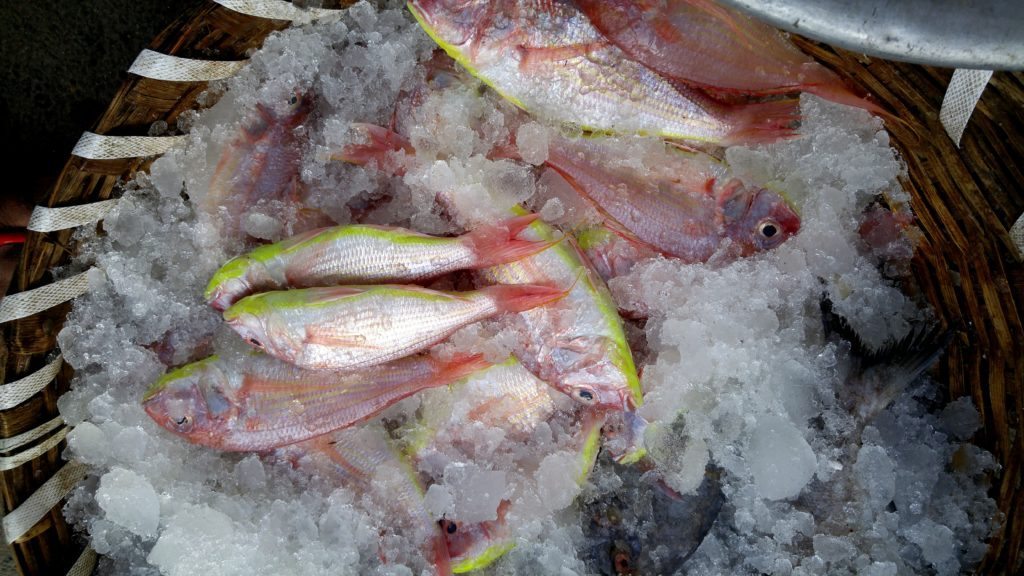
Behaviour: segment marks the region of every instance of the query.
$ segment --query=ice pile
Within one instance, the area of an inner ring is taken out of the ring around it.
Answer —
[[[298,87],[316,93],[316,110],[303,129],[302,203],[335,221],[403,225],[430,233],[456,233],[469,222],[504,218],[507,208],[522,202],[567,231],[598,219],[558,176],[543,169],[551,127],[515,120],[515,109],[472,84],[411,96],[404,90],[419,84],[434,46],[396,2],[378,10],[363,1],[337,21],[290,29],[270,37],[242,74],[213,89],[224,94],[212,108],[184,119],[176,129],[189,132],[188,144],[166,155],[125,187],[123,200],[99,230],[80,233],[81,253],[68,273],[92,265],[89,294],[78,300],[58,343],[76,372],[73,390],[60,400],[61,413],[71,425],[68,456],[92,465],[94,474],[71,496],[65,513],[102,556],[102,570],[114,574],[412,574],[428,567],[414,541],[379,538],[390,519],[369,498],[300,467],[193,446],[156,427],[139,406],[144,389],[170,366],[243,346],[200,297],[208,278],[242,247],[221,241],[212,222],[198,210],[221,150],[250,119],[255,102],[281,102]],[[878,122],[865,113],[804,97],[802,138],[769,146],[728,149],[725,156],[737,177],[785,192],[801,210],[802,232],[772,252],[734,262],[686,265],[660,258],[648,259],[608,283],[622,309],[647,318],[627,326],[647,397],[640,412],[650,423],[645,439],[665,484],[685,495],[700,486],[709,463],[721,470],[725,506],[683,573],[842,574],[958,573],[980,559],[996,508],[985,492],[994,460],[968,442],[979,421],[969,400],[957,400],[940,412],[934,384],[919,382],[873,421],[858,421],[840,402],[857,379],[850,373],[849,348],[822,330],[818,303],[824,290],[868,345],[902,337],[928,316],[878,271],[898,272],[910,241],[879,247],[860,238],[864,209],[881,194],[894,206],[907,201],[896,180],[902,168]],[[431,514],[468,523],[493,521],[504,512],[516,547],[489,569],[496,574],[565,574],[591,571],[576,551],[587,547],[575,504],[598,493],[574,480],[580,466],[572,424],[550,418],[522,429],[469,417],[481,392],[471,380],[461,392],[436,391],[401,402],[385,414],[399,440],[410,443],[425,415],[434,415],[431,440],[415,461],[419,471],[438,480],[425,495]],[[416,155],[398,158],[405,175],[329,161],[329,155],[357,138],[352,121],[388,125],[399,97],[417,104],[400,110],[396,126],[416,147]],[[291,206],[268,202],[244,214],[245,230],[256,237],[279,241],[302,226]],[[453,338],[455,348],[482,350],[494,361],[507,356],[509,335],[497,323],[467,327]],[[648,139],[620,138],[623,158],[641,165],[662,145]],[[487,153],[514,136],[523,162],[487,159]],[[536,409],[557,413],[569,399],[543,390]],[[601,483],[623,483],[603,474]]]

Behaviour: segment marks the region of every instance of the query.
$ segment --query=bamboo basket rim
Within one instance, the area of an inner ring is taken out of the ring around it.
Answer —
[[[1024,210],[1024,119],[1019,111],[1024,101],[1024,73],[996,72],[965,131],[959,150],[946,136],[937,115],[950,71],[909,64],[876,60],[794,36],[797,45],[850,82],[861,86],[904,121],[886,126],[907,168],[903,184],[924,237],[912,262],[913,281],[908,288],[927,300],[944,326],[959,326],[954,342],[936,373],[950,399],[970,394],[984,422],[974,441],[994,454],[1002,467],[991,492],[1003,517],[977,573],[1021,573],[1024,568],[1024,492],[1020,488],[1024,458],[1024,365],[1024,333],[1020,303],[1024,301],[1024,267],[1009,230]],[[0,326],[0,369],[6,384],[47,369],[54,373],[36,393],[10,409],[0,411],[0,438],[13,438],[39,428],[59,416],[55,402],[69,387],[73,371],[67,366],[52,367],[57,335],[71,304],[66,301]],[[192,5],[151,43],[148,49],[160,54],[207,61],[241,61],[271,33],[289,26],[289,21],[242,13],[237,8],[270,3],[250,0],[193,0]],[[131,73],[91,132],[108,136],[143,136],[158,119],[172,124],[181,113],[196,108],[207,83],[193,79],[160,79]],[[96,561],[64,521],[59,502],[13,542],[12,551],[20,574],[89,574]],[[119,182],[136,172],[147,170],[153,155],[108,158],[71,155],[46,201],[45,208],[88,205],[117,196]],[[0,474],[4,513],[9,515],[65,466],[60,455],[66,443],[51,429],[26,444],[40,454]],[[74,251],[71,228],[29,233],[8,295],[52,285],[51,268],[67,263]]]

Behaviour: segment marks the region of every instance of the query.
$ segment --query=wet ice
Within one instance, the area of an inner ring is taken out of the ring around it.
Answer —
[[[547,158],[551,127],[531,122],[516,126],[511,107],[471,85],[434,92],[398,121],[416,149],[402,176],[327,160],[330,154],[358,137],[351,122],[388,123],[403,86],[415,80],[433,45],[395,1],[383,11],[361,3],[340,20],[298,27],[270,36],[244,73],[211,89],[224,95],[210,110],[183,117],[177,128],[188,132],[188,144],[155,161],[150,172],[131,181],[101,230],[80,231],[80,255],[65,274],[91,266],[89,294],[79,300],[58,340],[66,361],[77,370],[73,390],[59,400],[62,415],[71,425],[68,455],[90,465],[93,474],[71,496],[65,513],[102,555],[105,573],[224,574],[419,573],[426,565],[414,543],[394,537],[383,542],[402,562],[380,563],[380,530],[389,525],[387,516],[356,492],[289,464],[195,447],[156,428],[138,404],[145,387],[166,370],[212,353],[239,353],[244,349],[200,297],[210,275],[242,246],[220,242],[215,225],[198,208],[221,151],[248,120],[256,102],[278,102],[297,85],[317,93],[317,113],[304,129],[303,202],[335,222],[363,221],[410,226],[429,233],[456,233],[472,222],[499,220],[507,208],[524,202],[567,231],[594,223],[599,215],[549,171],[533,169]],[[967,442],[981,422],[969,399],[956,399],[935,415],[927,409],[939,400],[934,383],[919,382],[871,422],[857,422],[836,398],[849,381],[849,349],[823,335],[817,304],[823,290],[869,346],[900,338],[929,315],[880,270],[900,270],[885,261],[909,253],[913,238],[899,239],[904,250],[874,250],[857,235],[864,208],[881,195],[893,206],[907,201],[897,181],[903,168],[879,123],[863,112],[803,97],[803,138],[767,146],[728,149],[724,155],[736,177],[784,192],[801,209],[802,233],[775,250],[748,259],[694,266],[654,257],[609,282],[619,307],[648,317],[631,328],[649,347],[643,375],[649,448],[667,485],[684,495],[697,489],[707,463],[721,468],[726,504],[710,534],[684,568],[684,573],[861,574],[958,573],[979,561],[997,509],[986,493],[995,458]],[[419,462],[421,472],[439,480],[425,492],[428,511],[470,522],[495,518],[501,500],[508,498],[517,547],[491,569],[496,574],[572,574],[588,570],[575,552],[583,543],[575,508],[580,460],[570,449],[571,429],[552,420],[511,441],[502,427],[474,423],[465,435],[443,432],[441,451]],[[257,239],[280,240],[301,225],[287,205],[266,204],[245,214],[244,229]],[[510,335],[496,324],[465,328],[446,346],[482,352],[497,362],[506,357]],[[395,422],[413,422],[421,406],[446,406],[462,419],[472,406],[437,394],[397,405],[385,415]],[[621,162],[642,167],[661,144],[648,138],[621,138]],[[489,151],[513,138],[523,162],[488,158]],[[572,404],[554,394],[552,404],[562,411]]]

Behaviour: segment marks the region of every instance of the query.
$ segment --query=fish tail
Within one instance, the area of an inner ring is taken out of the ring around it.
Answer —
[[[436,576],[451,576],[453,572],[451,561],[446,538],[439,525],[434,527],[433,533],[430,544],[430,551],[432,555],[432,563]]]
[[[794,126],[799,120],[799,101],[795,99],[786,99],[728,107],[726,111],[729,121],[735,126],[722,140],[722,144],[726,146],[741,144],[769,143],[791,138],[797,135]]]
[[[480,290],[487,296],[492,299],[500,312],[521,312],[556,301],[567,295],[571,289],[563,289],[551,286],[526,284],[502,285],[489,286]]]
[[[901,340],[891,341],[877,349],[871,349],[852,328],[845,318],[834,312],[832,300],[825,293],[820,302],[823,326],[827,335],[834,334],[849,342],[851,354],[855,361],[855,390],[850,391],[856,399],[856,409],[863,422],[869,421],[897,398],[905,389],[938,360],[951,343],[955,335],[954,329],[944,328],[940,325],[925,326],[914,329]]]
[[[458,381],[477,372],[491,367],[492,363],[487,361],[482,354],[477,354],[455,353],[451,359],[443,363],[443,367],[439,371],[438,376],[435,380],[438,386],[443,385],[447,385]]]
[[[516,239],[517,235],[539,217],[536,213],[526,215],[506,220],[496,225],[481,227],[465,235],[465,241],[474,251],[476,258],[473,268],[484,268],[515,261],[533,255],[553,245],[556,241],[552,242],[523,240]]]
[[[954,330],[935,325],[914,330],[900,341],[894,342],[859,359],[863,371],[860,384],[863,388],[859,393],[862,399],[857,409],[863,421],[869,421],[888,406],[912,383],[936,362],[952,341],[954,334]]]
[[[331,159],[358,165],[365,165],[374,163],[383,168],[397,169],[397,166],[390,166],[388,155],[393,152],[402,151],[410,155],[415,153],[411,143],[403,136],[387,128],[367,123],[352,123],[350,127],[364,134],[366,138],[365,142],[361,144],[350,144],[341,150],[330,155]]]

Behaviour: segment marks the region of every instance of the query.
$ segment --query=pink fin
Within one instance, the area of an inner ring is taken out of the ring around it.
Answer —
[[[501,312],[521,312],[556,301],[567,295],[570,289],[563,289],[550,286],[526,284],[516,285],[501,285],[489,286],[480,290],[493,298]]]
[[[332,159],[359,165],[375,163],[382,169],[399,175],[403,170],[391,157],[391,153],[401,151],[411,155],[415,153],[408,139],[389,129],[371,124],[359,123],[352,123],[351,127],[362,132],[367,136],[367,141],[362,144],[354,144],[347,146],[340,151],[331,155]]]
[[[477,258],[473,265],[476,269],[489,267],[519,260],[547,249],[561,240],[546,242],[515,239],[517,235],[539,217],[536,213],[505,220],[496,225],[482,227],[474,230],[463,236],[464,242],[472,248]]]
[[[482,354],[471,354],[457,353],[449,360],[443,363],[443,367],[439,372],[435,379],[436,385],[449,385],[461,379],[484,369],[488,368],[493,365],[486,360]]]
[[[332,331],[330,326],[320,328],[313,326],[306,327],[306,333],[303,343],[311,345],[319,345],[329,347],[365,349],[371,349],[376,347],[366,344],[365,337],[359,334],[339,334]]]
[[[519,67],[522,72],[527,72],[543,68],[554,62],[559,62],[586,55],[596,50],[608,47],[608,42],[594,42],[590,43],[548,47],[519,47],[520,59]]]
[[[769,143],[798,136],[793,125],[799,120],[798,101],[791,99],[743,105],[732,107],[728,110],[728,121],[733,124],[733,129],[722,140],[722,145],[727,146],[743,144]]]

